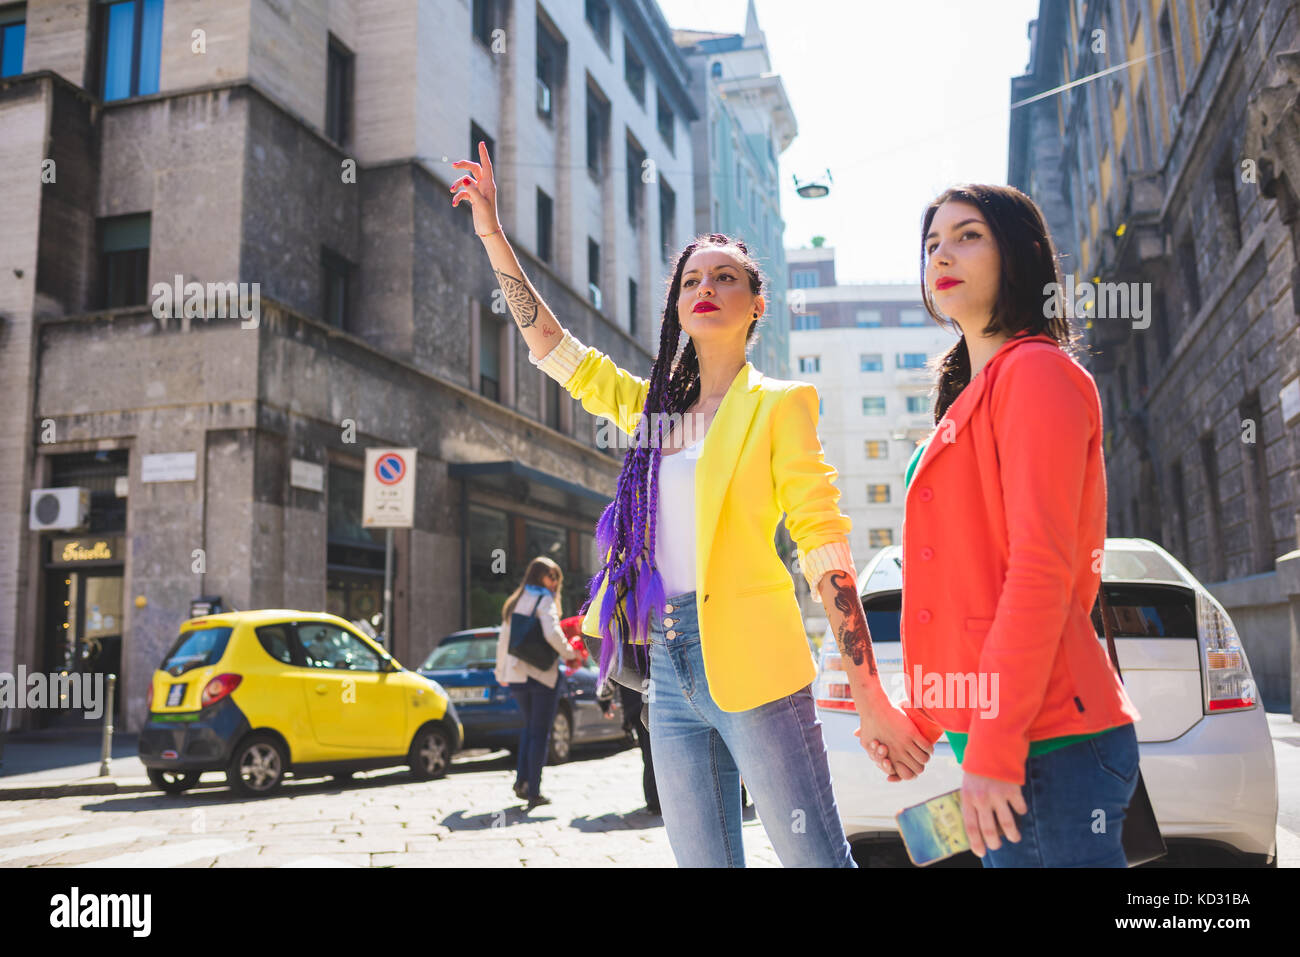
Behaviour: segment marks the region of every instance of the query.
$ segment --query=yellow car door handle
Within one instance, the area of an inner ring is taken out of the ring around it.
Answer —
[[[328,685],[324,683],[320,683],[315,687],[315,691],[319,694],[326,694],[328,691]]]

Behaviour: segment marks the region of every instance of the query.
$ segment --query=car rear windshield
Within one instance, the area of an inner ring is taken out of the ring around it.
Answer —
[[[1106,582],[1105,594],[1111,613],[1112,636],[1116,638],[1196,638],[1198,634],[1195,593],[1186,587],[1169,585],[1154,585],[1121,584]],[[1104,635],[1099,602],[1094,605],[1092,617],[1094,627],[1100,637]]]
[[[445,643],[434,649],[422,666],[423,670],[436,670],[495,667],[497,636],[490,636],[456,640]]]
[[[180,675],[189,670],[215,664],[222,656],[233,629],[229,627],[211,627],[191,630],[181,633],[161,665],[161,669],[174,676]]]
[[[884,642],[900,642],[901,592],[894,591],[871,596],[863,600],[863,604],[870,637],[873,644]]]

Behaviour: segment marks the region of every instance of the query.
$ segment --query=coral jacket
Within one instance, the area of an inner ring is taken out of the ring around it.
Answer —
[[[1098,731],[1140,719],[1091,623],[1091,610],[1098,594],[1106,527],[1106,496],[1100,399],[1093,377],[1049,337],[1021,335],[1006,341],[950,406],[935,431],[907,489],[902,540],[902,646],[910,699],[944,728],[970,734],[962,768],[976,774],[1023,785],[1029,741]],[[978,687],[979,676],[998,689],[997,709],[979,706],[967,689]],[[918,666],[924,687],[913,687]]]
[[[825,462],[817,430],[819,397],[812,384],[770,379],[747,362],[734,379],[708,428],[695,469],[696,610],[708,687],[717,706],[728,713],[751,709],[801,690],[814,680],[816,672],[792,578],[775,547],[775,532],[783,511],[804,574],[817,602],[820,577],[836,568],[855,574],[849,543],[851,520],[836,507],[841,491],[832,483],[838,472]],[[530,361],[559,382],[591,413],[611,420],[625,434],[637,428],[650,383],[620,368],[607,356],[567,333],[540,361],[530,354]],[[584,634],[599,634],[598,615],[606,578],[582,622]]]

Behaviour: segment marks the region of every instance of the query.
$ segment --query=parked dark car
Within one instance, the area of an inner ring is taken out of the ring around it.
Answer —
[[[464,748],[504,748],[516,754],[524,719],[510,691],[495,680],[495,657],[500,626],[459,631],[443,638],[420,667],[417,673],[437,681],[453,700],[464,729]],[[624,728],[622,706],[616,693],[603,709],[596,695],[597,667],[588,655],[581,666],[569,667],[560,663],[560,679],[564,684],[552,729],[547,762],[554,765],[569,760],[573,748],[597,743],[632,742]]]

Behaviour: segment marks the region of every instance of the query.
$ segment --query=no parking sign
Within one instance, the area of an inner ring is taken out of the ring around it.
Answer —
[[[385,449],[366,449],[366,460],[363,501],[363,525],[367,527],[413,527],[414,513],[416,448]]]

